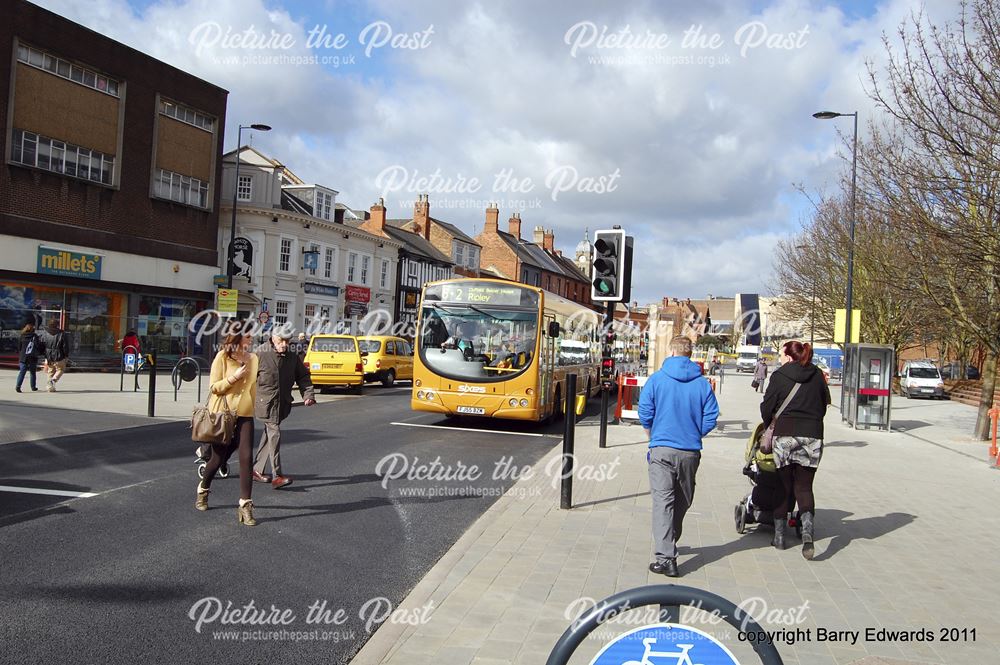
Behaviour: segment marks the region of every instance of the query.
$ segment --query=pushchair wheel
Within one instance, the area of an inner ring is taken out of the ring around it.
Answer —
[[[220,465],[218,473],[221,478],[227,478],[229,474],[228,463]]]
[[[736,530],[738,534],[744,534],[746,530],[746,519],[747,517],[746,508],[743,502],[740,503],[735,506],[735,518]]]
[[[205,472],[207,464],[205,463],[201,463],[198,467],[197,471],[199,479],[204,479],[205,475]]]
[[[797,537],[801,538],[802,530],[801,522],[798,512],[793,512],[789,518],[788,523],[789,526],[794,527],[795,531]]]

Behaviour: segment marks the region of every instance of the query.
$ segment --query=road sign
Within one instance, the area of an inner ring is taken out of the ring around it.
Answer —
[[[130,373],[135,372],[137,355],[133,353],[125,353],[124,356],[124,366],[125,372]]]
[[[238,304],[238,290],[234,289],[219,288],[217,294],[218,310],[220,314],[234,316],[237,314]]]
[[[662,623],[641,627],[620,635],[613,641],[605,646],[592,661],[590,665],[704,665],[740,665],[734,655],[720,642],[710,635],[698,629],[680,624]]]
[[[258,321],[262,324],[267,324],[270,319],[270,314],[266,310],[261,312],[258,316]]]

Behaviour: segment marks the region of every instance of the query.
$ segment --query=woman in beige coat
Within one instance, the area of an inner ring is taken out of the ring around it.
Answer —
[[[208,496],[211,484],[220,466],[227,461],[234,451],[239,451],[240,500],[237,513],[239,523],[249,526],[256,526],[251,498],[252,482],[251,468],[254,433],[254,407],[257,387],[258,357],[250,351],[252,340],[251,335],[233,334],[227,336],[211,367],[209,409],[212,413],[226,412],[226,407],[237,416],[232,440],[222,444],[212,444],[212,454],[206,466],[204,476],[198,487],[195,508],[204,511],[208,509]]]

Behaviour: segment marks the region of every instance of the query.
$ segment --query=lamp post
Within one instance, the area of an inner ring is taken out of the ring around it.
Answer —
[[[239,125],[238,130],[238,137],[236,153],[236,167],[234,179],[234,187],[232,211],[230,241],[227,251],[227,288],[232,289],[233,281],[234,265],[231,254],[235,244],[236,230],[236,211],[239,182],[239,173],[241,146],[242,146],[241,135],[243,129],[253,129],[259,131],[270,131],[271,127],[265,124],[256,123],[248,126]]]
[[[852,339],[853,299],[853,270],[856,218],[856,177],[858,112],[848,113],[843,113],[828,111],[813,113],[814,118],[827,120],[842,117],[853,116],[853,131],[851,205],[851,215],[848,262],[845,322],[845,350],[843,375],[846,379],[849,367],[848,362],[848,347]],[[846,390],[842,390],[841,397],[841,410],[843,415]]]

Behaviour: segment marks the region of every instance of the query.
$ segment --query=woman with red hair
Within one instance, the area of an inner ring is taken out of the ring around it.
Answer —
[[[814,520],[815,502],[813,492],[813,481],[822,456],[824,432],[823,419],[831,399],[829,389],[821,370],[812,363],[813,351],[810,344],[790,340],[784,344],[780,355],[781,367],[773,373],[760,407],[764,426],[769,426],[780,409],[780,415],[775,422],[773,440],[773,457],[785,490],[785,498],[775,511],[775,535],[773,543],[777,549],[783,549],[788,513],[791,507],[787,497],[793,493],[800,511],[799,515],[802,529],[803,555],[806,559],[812,559],[814,554]]]

